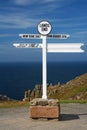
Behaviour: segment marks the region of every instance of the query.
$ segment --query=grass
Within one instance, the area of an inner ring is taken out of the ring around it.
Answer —
[[[87,100],[60,100],[60,103],[64,104],[65,103],[78,103],[83,104],[87,104]]]
[[[57,98],[61,100],[67,100],[71,98],[73,100],[75,100],[78,95],[80,97],[80,101],[82,98],[82,101],[86,99],[87,99],[87,86],[83,85],[79,86],[75,86],[70,88],[65,87],[61,89],[63,90],[59,89],[61,90],[58,90],[58,92],[51,95],[52,98]]]
[[[14,108],[26,106],[29,106],[29,102],[17,101],[3,101],[5,102],[0,102],[0,108]]]
[[[5,102],[0,102],[0,109],[3,108],[15,108],[22,107],[29,106],[29,102],[17,101],[7,101]],[[74,103],[87,104],[87,100],[61,100],[59,101],[61,105],[62,104],[66,103],[66,104],[70,103]]]

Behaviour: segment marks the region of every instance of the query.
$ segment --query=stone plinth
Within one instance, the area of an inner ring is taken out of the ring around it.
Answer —
[[[40,118],[53,119],[59,119],[60,111],[60,105],[58,100],[56,99],[45,99],[47,100],[39,99],[35,99],[31,101],[30,104],[30,118],[36,119]]]

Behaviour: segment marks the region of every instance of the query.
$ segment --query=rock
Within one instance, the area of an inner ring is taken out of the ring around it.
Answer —
[[[30,100],[30,105],[33,106],[58,106],[59,104],[59,100],[57,99],[46,99],[36,98],[37,99],[33,99],[31,102]]]
[[[9,101],[11,99],[5,95],[0,95],[0,101]]]
[[[34,100],[30,101],[30,105],[33,106],[35,106],[37,103],[38,99],[36,98],[37,99],[32,99]]]
[[[35,85],[35,88],[32,90],[25,91],[25,95],[23,101],[31,101],[31,100],[36,98],[40,98],[42,94],[42,86],[40,85]]]
[[[87,100],[87,73],[82,75],[78,77],[76,77],[76,78],[69,81],[65,84],[62,84],[58,83],[57,85],[47,84],[47,96],[50,100],[50,98],[53,99],[51,98],[55,99],[66,100],[70,99],[68,100]],[[36,85],[34,89],[32,90],[27,90],[30,92],[25,92],[25,96],[23,100],[25,100],[30,101],[36,98],[41,98],[42,96],[42,85]],[[41,100],[41,104],[45,105],[43,103],[43,102]],[[47,104],[45,101],[44,103]]]
[[[48,102],[49,106],[58,106],[59,104],[59,100],[57,99],[49,99]]]

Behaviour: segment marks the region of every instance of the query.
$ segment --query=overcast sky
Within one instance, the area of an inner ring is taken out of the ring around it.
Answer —
[[[41,61],[42,57],[42,54],[40,49],[17,49],[12,46],[13,43],[41,43],[41,40],[29,39],[28,40],[22,39],[18,36],[21,33],[38,34],[37,27],[38,23],[43,20],[46,20],[50,22],[52,26],[52,34],[58,34],[65,33],[71,35],[69,36],[71,37],[66,40],[62,40],[58,39],[54,40],[47,40],[47,42],[64,43],[84,43],[84,45],[85,53],[78,54],[74,53],[73,54],[67,53],[69,54],[62,53],[48,54],[48,61],[87,61],[87,0],[0,0],[0,62],[16,62]]]

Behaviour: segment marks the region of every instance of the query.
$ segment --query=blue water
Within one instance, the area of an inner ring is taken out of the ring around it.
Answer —
[[[8,96],[13,99],[17,99],[19,100],[23,99],[24,95],[24,92],[29,89],[33,89],[36,83],[37,84],[42,84],[42,64],[39,62],[32,62],[28,63],[0,63],[0,94],[3,94]],[[47,78],[48,83],[57,84],[59,81],[61,84],[65,83],[70,80],[82,74],[87,73],[87,62],[48,62],[47,64],[47,68],[48,74]]]

